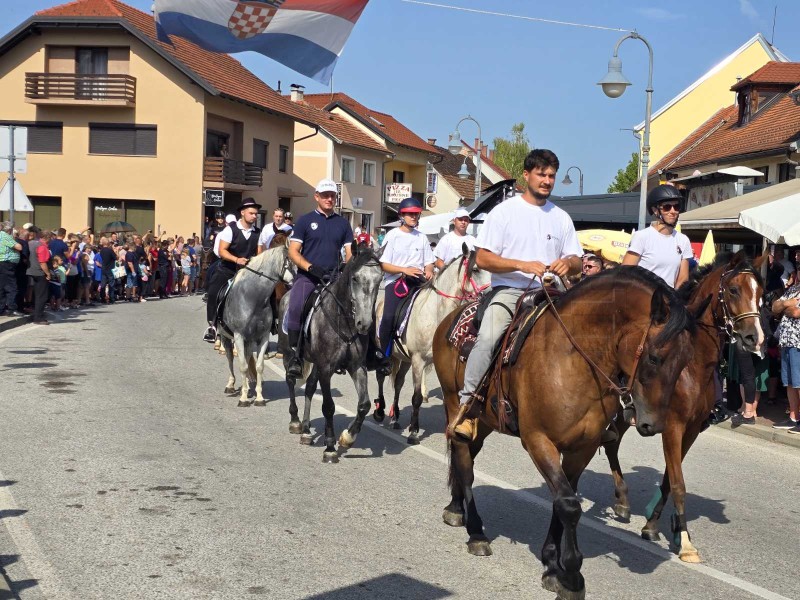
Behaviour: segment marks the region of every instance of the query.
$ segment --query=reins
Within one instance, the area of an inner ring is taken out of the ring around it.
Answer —
[[[462,302],[474,299],[490,286],[487,283],[482,286],[478,286],[473,278],[470,274],[471,269],[469,267],[470,262],[468,258],[463,258],[461,266],[464,267],[464,274],[461,281],[460,290],[460,296],[451,295],[444,292],[437,288],[434,283],[433,289],[437,294],[445,298],[456,300]],[[473,292],[467,292],[466,290],[468,282],[473,287]]]
[[[722,325],[717,325],[718,329],[729,337],[732,337],[737,334],[736,328],[736,324],[741,321],[748,318],[753,318],[760,319],[761,315],[758,311],[751,311],[745,312],[735,315],[733,315],[725,300],[724,291],[724,283],[726,283],[726,278],[731,277],[735,274],[735,268],[723,273],[720,278],[718,289],[717,297],[723,313],[722,318]],[[750,274],[755,275],[755,272],[751,269],[747,268],[738,272],[742,274]],[[714,313],[715,321],[718,317]]]

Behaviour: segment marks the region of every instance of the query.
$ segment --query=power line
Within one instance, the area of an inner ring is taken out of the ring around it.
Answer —
[[[579,23],[540,18],[512,14],[485,10],[475,9],[415,0],[399,0],[402,2],[426,6],[487,15],[506,17],[529,21],[560,25],[621,32],[628,32],[628,29],[608,27],[604,26]]]

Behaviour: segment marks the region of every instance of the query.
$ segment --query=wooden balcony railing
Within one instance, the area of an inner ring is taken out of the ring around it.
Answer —
[[[263,171],[261,167],[254,164],[236,160],[217,157],[206,157],[204,164],[204,173],[203,180],[216,183],[238,185],[247,187],[258,188],[262,187]]]
[[[134,106],[136,97],[136,77],[120,74],[102,74],[40,73],[26,73],[25,86],[25,95],[29,102],[45,104],[105,104],[117,106]]]

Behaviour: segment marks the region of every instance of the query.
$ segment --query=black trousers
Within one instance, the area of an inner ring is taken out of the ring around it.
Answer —
[[[22,310],[25,306],[25,298],[28,287],[28,281],[27,268],[26,264],[21,261],[17,266],[16,272],[17,286],[17,293],[16,302],[18,310]]]
[[[9,261],[0,261],[0,312],[6,307],[11,310],[17,310],[17,282],[16,271],[17,263],[13,263]]]
[[[217,302],[217,298],[220,291],[227,284],[228,280],[235,276],[236,270],[233,266],[226,262],[220,261],[218,265],[215,269],[212,277],[207,286],[208,297],[206,306],[207,312],[207,322],[212,323],[216,320]]]
[[[49,297],[49,288],[47,279],[43,276],[33,276],[33,298],[34,308],[33,317],[34,321],[45,320],[44,309]]]

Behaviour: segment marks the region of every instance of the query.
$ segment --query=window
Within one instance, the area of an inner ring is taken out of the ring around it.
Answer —
[[[363,161],[362,182],[363,185],[373,186],[375,185],[375,181],[376,163],[371,161]]]
[[[22,122],[0,121],[0,125],[13,125],[28,128],[28,153],[53,153],[60,154],[62,151],[63,133],[63,124],[59,122]]]
[[[14,220],[17,226],[29,221],[43,230],[53,230],[61,227],[61,197],[28,196],[33,208],[33,212],[21,211],[15,210],[14,215]],[[0,211],[0,220],[8,220],[10,216],[8,211]]]
[[[779,176],[778,183],[780,183],[797,178],[797,172],[795,166],[787,163],[779,164]]]
[[[289,153],[289,147],[282,145],[279,148],[279,170],[281,173],[285,173],[288,171]]]
[[[291,211],[291,197],[278,197],[278,207],[287,212]]]
[[[341,159],[341,176],[340,178],[342,182],[351,183],[355,182],[355,159],[348,157],[343,156]]]
[[[79,75],[108,75],[108,48],[76,48],[76,56],[75,73]],[[83,99],[95,99],[102,98],[105,94],[106,83],[103,78],[84,77],[79,79],[76,85],[76,98]]]
[[[253,163],[263,169],[268,169],[268,156],[269,142],[257,139],[253,139]]]
[[[114,221],[122,221],[127,222],[134,226],[137,233],[143,234],[150,230],[155,230],[154,201],[132,200],[100,199],[91,199],[92,221],[92,227],[94,231],[98,231],[108,224]]]
[[[392,182],[395,183],[404,183],[404,175],[405,175],[403,171],[393,171]]]
[[[99,123],[89,123],[90,135],[89,150],[90,154],[119,155],[146,156],[156,156],[157,144],[157,127],[153,125],[138,125]]]
[[[762,172],[764,176],[758,177],[753,177],[753,185],[759,185],[768,183],[769,170],[769,166],[764,166],[762,167],[756,167],[755,170]]]

